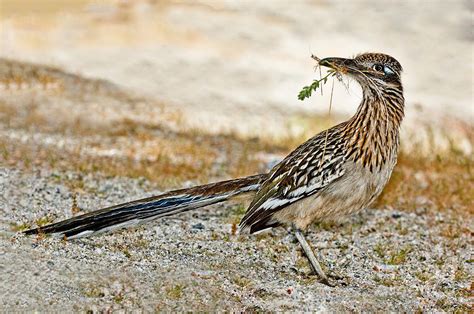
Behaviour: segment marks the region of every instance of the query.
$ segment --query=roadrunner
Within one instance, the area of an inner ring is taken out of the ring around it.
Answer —
[[[329,283],[303,233],[312,222],[336,218],[356,212],[367,207],[382,191],[390,177],[396,163],[399,144],[399,130],[404,114],[404,100],[401,79],[402,66],[393,57],[378,53],[364,53],[352,59],[336,58],[326,58],[319,61],[319,65],[330,68],[357,81],[362,88],[363,98],[355,114],[352,118],[316,135],[298,147],[268,173],[168,192],[157,196],[109,207],[43,227],[26,231],[27,234],[52,233],[71,239],[132,225],[226,201],[238,195],[249,194],[254,198],[239,225],[242,230],[247,229],[252,233],[278,226],[291,226],[313,269],[324,283]]]

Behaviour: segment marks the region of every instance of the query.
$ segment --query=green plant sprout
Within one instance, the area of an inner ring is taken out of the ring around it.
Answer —
[[[298,99],[302,101],[307,98],[311,97],[313,91],[315,91],[323,85],[321,84],[326,84],[329,77],[334,76],[338,73],[334,70],[329,70],[326,76],[325,76],[318,80],[314,80],[312,84],[308,86],[304,86],[298,95]]]

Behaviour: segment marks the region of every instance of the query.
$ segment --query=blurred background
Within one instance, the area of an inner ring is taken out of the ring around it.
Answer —
[[[235,132],[248,136],[277,136],[300,135],[313,123],[304,117],[328,112],[329,92],[302,102],[296,97],[300,89],[320,75],[312,70],[315,64],[309,55],[349,57],[362,52],[383,52],[393,56],[403,64],[407,114],[404,130],[406,137],[420,134],[420,125],[427,126],[439,137],[457,138],[463,149],[470,151],[464,127],[473,123],[474,107],[473,100],[472,1],[461,0],[379,1],[288,1],[170,1],[164,0],[106,1],[70,0],[1,0],[0,56],[15,60],[53,66],[81,77],[102,79],[147,98],[165,104],[168,110],[178,110],[184,126],[214,133]],[[336,84],[334,103],[334,117],[344,118],[353,113],[360,99],[360,89],[353,83],[348,90],[341,84]],[[136,114],[143,115],[141,122],[155,123],[155,108],[148,107]],[[88,119],[99,113],[94,110],[89,110]]]

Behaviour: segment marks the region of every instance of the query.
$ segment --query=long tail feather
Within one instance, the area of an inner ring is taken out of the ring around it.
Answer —
[[[190,188],[171,191],[160,195],[113,206],[95,211],[42,227],[25,231],[25,234],[36,234],[41,233],[65,236],[69,239],[83,237],[98,233],[135,225],[161,217],[168,216],[228,200],[235,196],[245,193],[256,191],[260,187],[260,183],[265,179],[266,175],[262,174],[248,177],[214,183]]]

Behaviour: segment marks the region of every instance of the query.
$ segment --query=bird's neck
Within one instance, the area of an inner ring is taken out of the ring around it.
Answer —
[[[363,98],[359,106],[355,115],[347,121],[345,134],[348,140],[348,145],[347,149],[349,158],[366,166],[372,171],[382,166],[388,161],[395,157],[398,151],[399,141],[399,130],[404,114],[404,100],[401,88],[394,92],[389,90],[375,94],[370,91],[364,91]]]
[[[388,89],[375,92],[369,89],[363,91],[363,97],[355,115],[351,119],[355,125],[362,126],[370,125],[375,127],[384,126],[390,127],[398,130],[404,117],[404,102],[403,91],[401,87],[394,89]]]

